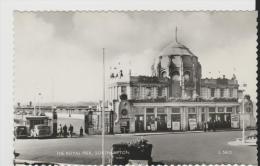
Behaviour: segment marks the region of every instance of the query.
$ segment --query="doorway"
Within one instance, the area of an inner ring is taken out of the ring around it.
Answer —
[[[167,131],[167,115],[165,114],[158,114],[157,117],[157,130],[160,131]]]
[[[135,118],[135,132],[144,132],[144,115],[136,115]]]

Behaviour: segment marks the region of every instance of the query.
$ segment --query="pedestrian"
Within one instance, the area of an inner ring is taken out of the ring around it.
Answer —
[[[212,127],[211,128],[212,124],[211,126],[211,120],[207,122],[208,131],[210,131]]]
[[[66,123],[63,127],[63,136],[66,137],[67,137],[67,128]]]
[[[70,134],[71,138],[73,134],[73,126],[70,124],[69,130]]]
[[[203,125],[204,127],[204,132],[208,131],[207,130],[207,122],[205,120]]]
[[[62,130],[62,126],[61,123],[58,127],[58,134],[61,138],[63,131],[62,133],[63,128]]]
[[[80,136],[83,136],[83,129],[81,125],[80,130]]]
[[[216,122],[217,121],[213,120],[212,126],[214,133],[216,130]]]

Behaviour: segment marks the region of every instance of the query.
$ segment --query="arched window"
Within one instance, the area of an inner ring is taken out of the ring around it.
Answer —
[[[180,79],[180,75],[178,71],[174,71],[173,74],[172,80],[173,79],[175,81],[179,81]]]
[[[164,71],[161,73],[162,77],[166,77],[167,76],[165,71]]]
[[[189,71],[185,71],[184,74],[184,80],[187,81],[190,79],[190,72]]]

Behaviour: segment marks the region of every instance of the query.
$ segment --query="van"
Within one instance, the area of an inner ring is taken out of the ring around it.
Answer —
[[[19,126],[15,126],[14,132],[15,138],[27,138],[28,134],[28,130],[26,126],[22,125],[17,125]]]
[[[50,126],[41,124],[39,125],[35,125],[33,129],[31,131],[31,136],[34,137],[41,138],[46,137],[50,137],[51,135],[51,133]]]

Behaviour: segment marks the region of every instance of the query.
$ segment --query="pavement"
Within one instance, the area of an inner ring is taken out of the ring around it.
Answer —
[[[142,136],[146,139],[153,145],[152,156],[154,162],[166,164],[248,164],[257,165],[257,151],[256,146],[231,146],[227,143],[241,136],[241,131],[236,131],[222,132],[194,132],[174,134],[148,135]],[[69,138],[49,139],[17,139],[14,144],[15,150],[20,155],[16,158],[17,160],[34,161],[74,164],[88,164],[95,165],[101,163],[101,135],[89,135],[89,136]],[[106,163],[109,164],[109,160],[111,156],[111,148],[114,143],[130,142],[136,139],[136,135],[105,135],[105,149]],[[246,131],[247,136],[251,131]]]
[[[175,134],[181,134],[196,133],[204,133],[206,132],[199,130],[200,131],[193,130],[195,131],[173,131],[159,132],[155,131],[157,132],[150,132],[134,133],[119,133],[117,135],[117,133],[113,135],[122,136],[141,136],[156,135],[160,135]],[[215,132],[223,132],[238,131],[243,131],[240,129],[224,129],[226,130],[222,129],[224,130],[220,129],[222,130],[216,130]],[[212,132],[214,131],[206,131],[208,132]]]

